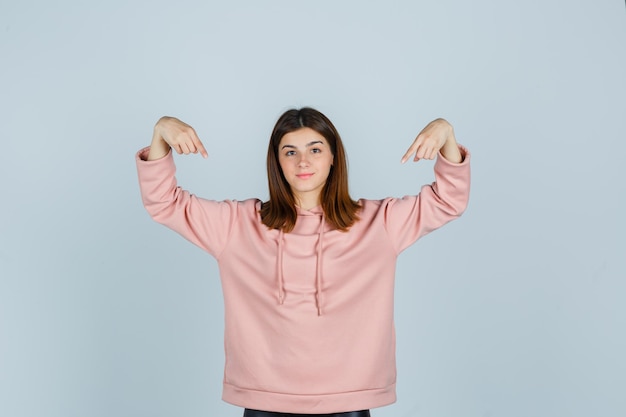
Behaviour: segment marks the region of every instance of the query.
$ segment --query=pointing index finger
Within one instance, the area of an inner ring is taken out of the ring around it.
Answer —
[[[412,145],[411,148],[409,148],[402,158],[401,161],[402,164],[406,163],[406,162],[409,158],[412,153]]]
[[[197,149],[205,159],[208,157],[208,153],[200,140],[198,140],[196,144],[196,147]]]
[[[208,153],[197,135],[195,131],[193,131],[192,140],[196,148],[196,150],[200,152],[202,156],[206,159],[208,157]]]
[[[401,160],[402,165],[403,164],[408,161],[408,160],[412,154],[416,153],[419,146],[418,141],[418,136],[408,149],[406,153],[404,155]]]

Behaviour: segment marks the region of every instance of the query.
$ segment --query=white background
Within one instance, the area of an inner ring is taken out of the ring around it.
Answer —
[[[462,218],[423,239],[400,256],[397,275],[398,403],[373,411],[373,416],[499,417],[606,417],[626,415],[626,273],[625,248],[626,16],[624,2],[603,0],[351,1],[120,1],[1,1],[0,5],[0,415],[10,417],[241,416],[241,409],[220,401],[223,361],[221,292],[215,260],[150,219],[141,206],[134,163],[135,151],[149,144],[154,123],[162,114],[174,115],[193,125],[209,150],[211,158],[177,157],[179,183],[207,199],[267,197],[264,162],[268,136],[277,117],[288,108],[310,105],[329,115],[341,133],[349,154],[352,196],[378,198],[415,193],[421,184],[432,181],[432,162],[400,165],[399,159],[421,128],[434,117],[445,117],[454,124],[458,140],[472,151],[473,185],[469,209]]]

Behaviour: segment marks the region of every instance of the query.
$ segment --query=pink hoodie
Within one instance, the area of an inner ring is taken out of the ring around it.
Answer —
[[[225,365],[222,400],[241,407],[289,413],[330,413],[373,408],[393,403],[396,398],[395,338],[393,316],[394,280],[397,255],[422,236],[461,215],[468,202],[470,177],[469,154],[465,148],[460,147],[464,157],[463,163],[453,163],[439,156],[435,164],[436,183],[423,186],[419,195],[379,200],[361,200],[360,220],[347,232],[335,231],[325,222],[322,209],[300,210],[294,230],[289,233],[269,229],[261,223],[259,212],[261,201],[254,199],[239,201],[214,201],[202,199],[177,186],[172,154],[156,161],[146,161],[148,147],[139,151],[136,158],[143,203],[154,220],[171,228],[215,257],[219,266],[225,306]]]

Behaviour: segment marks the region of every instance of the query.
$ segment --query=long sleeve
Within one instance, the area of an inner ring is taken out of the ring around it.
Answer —
[[[173,159],[172,152],[159,160],[146,161],[149,148],[145,148],[136,153],[136,159],[141,195],[144,207],[153,219],[177,232],[188,240],[217,258],[228,241],[230,232],[237,216],[237,202],[227,200],[220,202],[203,199],[196,196],[178,186],[175,176],[176,169]]]
[[[432,184],[424,185],[418,195],[412,196],[406,196],[400,199],[387,199],[385,207],[385,226],[390,237],[394,243],[398,253],[405,249],[418,239],[461,215],[465,210],[469,201],[470,181],[470,153],[466,148],[459,146],[464,160],[460,163],[452,163],[439,154],[434,166],[435,180]]]

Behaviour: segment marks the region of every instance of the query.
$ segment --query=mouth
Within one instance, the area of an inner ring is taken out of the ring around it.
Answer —
[[[307,179],[313,176],[315,174],[309,173],[304,173],[302,174],[297,174],[296,177],[298,177],[300,179]]]

